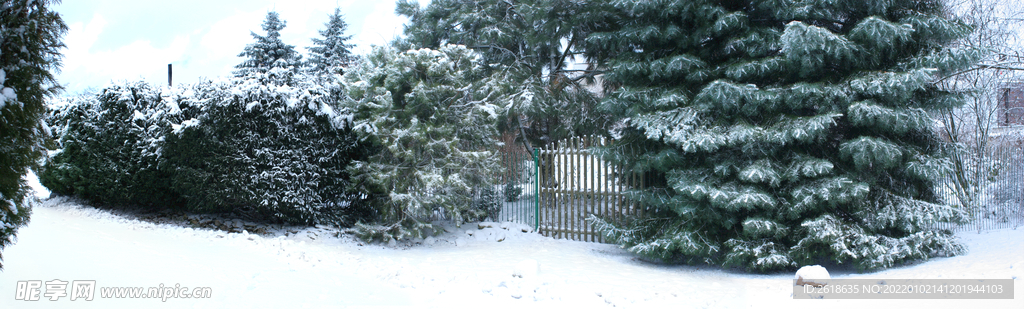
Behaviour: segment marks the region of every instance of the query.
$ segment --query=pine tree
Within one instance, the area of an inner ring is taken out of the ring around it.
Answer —
[[[308,62],[309,69],[318,75],[327,74],[344,74],[344,69],[354,64],[356,57],[352,55],[351,50],[355,45],[346,43],[353,37],[344,35],[348,26],[341,13],[340,8],[336,8],[333,14],[329,16],[329,20],[325,25],[326,29],[318,31],[323,38],[312,38],[314,46],[306,48],[310,51]]]
[[[598,99],[590,90],[595,84],[595,67],[570,67],[574,61],[579,61],[583,51],[581,44],[592,27],[593,14],[588,3],[577,1],[559,1],[443,0],[433,1],[423,9],[414,2],[403,0],[397,4],[397,12],[411,19],[405,30],[408,40],[417,46],[425,48],[438,48],[446,44],[460,44],[481,53],[489,67],[507,81],[505,103],[508,107],[499,124],[501,131],[518,133],[527,140],[530,146],[539,147],[549,142],[573,136],[602,133],[608,117],[596,111]]]
[[[237,65],[234,73],[234,77],[244,77],[257,78],[263,80],[272,80],[276,83],[290,83],[293,75],[302,67],[301,55],[295,50],[295,46],[286,44],[280,39],[280,31],[286,27],[286,22],[279,19],[278,13],[271,11],[267,15],[262,25],[262,29],[267,32],[265,37],[252,32],[250,33],[256,41],[246,46],[243,52],[237,56],[244,58],[243,62]]]
[[[864,269],[889,267],[904,261],[965,252],[951,232],[933,227],[937,220],[958,220],[963,212],[938,202],[934,189],[949,161],[942,156],[943,144],[935,133],[930,113],[961,104],[961,96],[935,87],[936,78],[975,62],[979,54],[976,50],[948,48],[948,43],[969,33],[968,27],[945,18],[941,1],[896,0],[892,1],[650,1],[622,0],[603,6],[615,16],[606,28],[587,37],[587,49],[607,67],[606,79],[617,88],[602,103],[603,110],[618,117],[618,145],[601,150],[606,160],[628,164],[634,171],[646,173],[648,187],[636,189],[632,198],[648,210],[649,217],[624,223],[591,218],[597,227],[636,254],[695,263],[718,263],[765,271],[821,262],[852,263]]]
[[[0,249],[10,244],[18,228],[28,223],[30,212],[30,191],[23,177],[30,168],[36,168],[41,157],[45,150],[46,126],[40,123],[46,110],[44,99],[57,93],[60,88],[51,72],[60,69],[60,49],[64,47],[61,37],[68,29],[59,14],[48,9],[59,1],[39,0],[0,0]]]
[[[446,45],[437,50],[428,49],[408,50],[392,46],[375,49],[362,63],[345,76],[345,86],[351,99],[345,106],[354,113],[354,130],[380,150],[365,160],[355,161],[350,168],[355,183],[365,192],[378,198],[375,205],[379,219],[386,227],[363,226],[363,237],[383,240],[398,239],[414,236],[424,237],[433,227],[423,222],[438,213],[458,223],[480,219],[487,214],[472,207],[475,199],[494,187],[492,176],[499,166],[494,150],[497,134],[494,123],[500,110],[496,102],[502,88],[496,80],[485,78],[480,56],[462,46]]]

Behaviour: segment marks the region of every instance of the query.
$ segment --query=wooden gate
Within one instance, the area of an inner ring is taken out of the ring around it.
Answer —
[[[595,230],[587,220],[591,215],[621,222],[625,216],[638,216],[643,215],[641,207],[625,199],[623,193],[629,189],[643,186],[643,179],[642,175],[624,171],[621,166],[616,166],[602,160],[591,152],[590,147],[607,146],[612,142],[608,139],[597,135],[571,138],[551,143],[546,148],[539,151],[538,174],[540,198],[538,202],[539,222],[538,231],[546,236],[575,240],[595,242],[608,242],[605,238]]]

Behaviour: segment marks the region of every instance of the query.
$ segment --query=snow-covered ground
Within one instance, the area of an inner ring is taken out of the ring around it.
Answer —
[[[417,244],[392,246],[364,245],[327,228],[273,229],[264,236],[145,222],[82,206],[68,199],[52,198],[34,208],[30,224],[19,230],[17,243],[3,250],[4,270],[0,275],[0,308],[323,308],[327,307],[562,308],[618,307],[639,308],[790,308],[810,306],[825,308],[1023,308],[1024,228],[960,233],[971,253],[958,257],[933,259],[919,264],[866,274],[830,269],[833,278],[921,279],[930,278],[1014,279],[1014,300],[792,300],[792,274],[757,275],[705,267],[659,265],[641,261],[613,245],[557,240],[522,231],[526,226],[490,223],[448,227],[449,233]],[[40,292],[40,301],[15,301],[18,280],[96,280],[95,299],[87,302],[64,297],[52,302]],[[102,287],[155,287],[159,286],[210,287],[213,297],[206,299],[115,299],[99,297]],[[538,269],[532,269],[530,260],[537,260]]]

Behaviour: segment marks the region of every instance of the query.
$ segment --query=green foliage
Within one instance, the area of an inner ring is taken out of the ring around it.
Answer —
[[[407,217],[405,220],[386,226],[358,223],[355,224],[354,234],[363,241],[369,243],[379,242],[386,243],[390,243],[393,241],[400,241],[417,238],[422,239],[431,236],[437,236],[446,231],[438,226],[413,219]]]
[[[114,85],[104,89],[94,97],[87,96],[66,98],[57,102],[48,119],[58,140],[59,150],[48,160],[44,170],[39,175],[41,183],[55,193],[63,195],[73,195],[94,202],[122,206],[129,205],[147,208],[173,208],[182,203],[177,195],[169,191],[170,171],[160,166],[163,152],[163,140],[168,130],[166,123],[171,120],[173,112],[165,102],[163,93],[142,82],[120,85]]]
[[[489,213],[477,211],[480,207],[473,207],[473,201],[486,191],[493,186],[493,176],[499,167],[494,147],[497,143],[494,122],[501,110],[495,103],[501,92],[496,80],[489,79],[483,69],[480,56],[462,46],[446,45],[439,50],[423,49],[400,52],[392,47],[376,48],[364,61],[345,76],[345,86],[351,99],[344,105],[354,112],[354,127],[361,139],[379,147],[380,151],[366,159],[353,162],[349,170],[360,190],[378,198],[374,205],[381,222],[390,226],[411,220],[419,222],[440,214],[458,223],[485,218]]]
[[[279,31],[285,27],[275,12],[269,12],[263,26],[268,36],[252,35],[257,40],[240,55],[246,60],[237,66],[236,77],[228,82],[206,82],[160,91],[144,83],[109,86],[96,96],[69,99],[49,118],[50,125],[58,128],[61,149],[53,156],[40,176],[43,184],[58,194],[75,195],[102,204],[156,209],[181,208],[196,212],[234,213],[253,220],[299,224],[321,224],[350,225],[374,216],[363,193],[353,191],[346,168],[351,160],[364,156],[372,149],[359,144],[350,125],[351,115],[340,109],[341,89],[334,85],[320,86],[330,78],[310,78],[299,71],[300,58],[292,46],[282,44]]]
[[[41,121],[45,113],[45,101],[47,97],[55,94],[61,89],[52,73],[60,68],[60,49],[64,47],[62,37],[68,29],[58,13],[49,8],[60,1],[44,0],[2,0],[0,4],[0,250],[11,244],[18,228],[28,223],[31,210],[30,205],[32,198],[28,187],[23,177],[30,168],[36,168],[46,148],[48,133]]]
[[[186,201],[189,209],[208,212],[235,212],[260,221],[306,224],[315,223],[349,225],[364,218],[366,212],[350,206],[359,196],[349,192],[348,174],[345,170],[350,161],[363,153],[345,115],[334,112],[337,102],[327,89],[315,85],[281,86],[260,83],[257,79],[245,79],[236,84],[201,83],[192,91],[198,95],[182,105],[183,113],[195,113],[194,118],[183,119],[171,135],[167,135],[165,155],[167,162],[175,171],[171,183]]]
[[[446,0],[432,1],[423,9],[418,3],[400,0],[395,11],[411,20],[404,30],[410,43],[418,47],[437,49],[447,44],[459,44],[482,54],[485,69],[501,76],[505,88],[501,101],[508,106],[498,120],[499,130],[516,134],[531,146],[540,147],[549,142],[574,136],[604,133],[609,117],[597,109],[598,99],[591,90],[600,88],[596,67],[583,62],[581,43],[604,12],[592,10],[592,3],[575,1],[554,1]]]
[[[186,88],[159,90],[141,82],[108,87],[95,96],[71,98],[59,103],[48,120],[57,135],[61,149],[53,154],[40,176],[42,183],[57,194],[78,196],[99,204],[146,208],[151,210],[176,209],[212,213],[232,213],[265,222],[350,225],[373,214],[361,206],[358,194],[350,192],[346,165],[362,153],[345,115],[335,111],[336,102],[327,89],[309,84],[298,86],[263,84],[253,77],[230,83],[205,82]]]
[[[942,145],[932,127],[932,113],[961,103],[958,95],[937,89],[933,84],[941,75],[972,65],[979,51],[950,48],[950,42],[969,33],[965,26],[945,18],[939,1],[619,1],[593,5],[609,23],[597,23],[584,43],[589,56],[600,61],[607,83],[622,86],[607,93],[599,108],[617,117],[613,133],[621,143],[598,150],[608,160],[647,174],[649,187],[635,189],[630,198],[645,207],[649,216],[619,225],[593,218],[595,227],[633,252],[649,257],[743,267],[757,271],[769,271],[825,261],[855,264],[864,269],[891,267],[904,261],[965,252],[949,231],[934,230],[936,221],[956,221],[964,215],[953,207],[936,203],[935,180],[948,163],[941,155]]]
[[[503,205],[502,198],[497,189],[490,187],[480,189],[480,197],[474,201],[474,207],[471,208],[472,214],[470,215],[463,215],[463,217],[468,217],[479,218],[482,220],[488,220],[496,221]]]

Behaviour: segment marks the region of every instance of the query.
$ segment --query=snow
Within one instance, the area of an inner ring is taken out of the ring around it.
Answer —
[[[6,72],[2,69],[0,69],[0,109],[2,109],[6,106],[6,102],[8,99],[8,97],[15,97],[13,89],[2,87],[6,81]],[[8,96],[8,91],[10,91],[11,96]]]
[[[29,171],[25,178],[29,186],[29,187],[33,189],[34,196],[39,199],[46,199],[50,197],[51,193],[48,189],[41,184],[39,179],[33,170],[29,170]]]
[[[234,233],[139,221],[81,205],[65,198],[51,198],[34,207],[31,222],[19,230],[17,243],[4,249],[4,270],[0,275],[0,308],[32,308],[58,305],[79,308],[288,308],[361,306],[407,308],[435,307],[456,308],[590,307],[663,308],[773,308],[818,305],[829,308],[901,307],[958,308],[967,306],[990,308],[1024,308],[1021,279],[1024,272],[1024,228],[958,233],[971,250],[965,256],[941,258],[873,273],[859,274],[846,269],[830,267],[832,279],[884,278],[899,279],[948,278],[1014,279],[1015,288],[1013,300],[792,300],[792,272],[764,275],[700,266],[662,265],[643,261],[613,245],[552,239],[535,234],[529,226],[507,223],[487,223],[446,226],[448,233],[412,244],[366,245],[326,227],[291,228],[274,226],[267,235]],[[187,287],[211,287],[212,299],[105,299],[98,296],[92,302],[42,299],[34,302],[16,301],[12,298],[18,280],[97,280],[97,287],[179,285]]]
[[[797,280],[797,284],[809,284],[819,286],[828,284],[830,276],[826,268],[819,265],[813,265],[809,266],[802,266],[796,273],[794,279]]]
[[[180,125],[178,124],[172,124],[172,130],[173,134],[178,134],[180,135],[185,129],[198,126],[200,123],[199,119],[194,118],[190,118],[190,119],[183,121]]]
[[[6,101],[17,102],[17,96],[15,90],[11,88],[7,87],[0,90],[0,110],[6,105]]]

